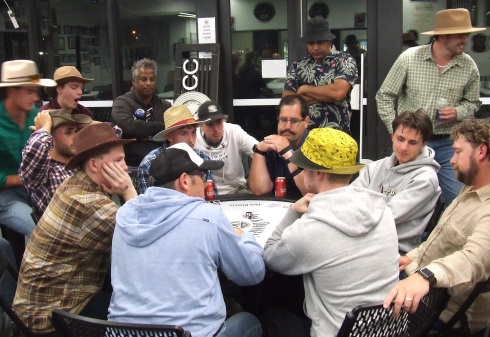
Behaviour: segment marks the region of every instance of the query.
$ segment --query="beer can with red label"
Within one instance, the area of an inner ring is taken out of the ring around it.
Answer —
[[[287,189],[285,177],[277,177],[275,180],[275,197],[280,198],[284,198],[286,197]]]
[[[205,200],[213,200],[217,197],[215,195],[214,184],[213,180],[207,180],[205,184]]]

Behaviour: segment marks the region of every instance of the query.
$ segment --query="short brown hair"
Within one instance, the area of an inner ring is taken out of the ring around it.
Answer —
[[[487,149],[487,157],[490,161],[490,117],[485,119],[471,119],[463,121],[463,122],[455,127],[452,132],[451,137],[453,141],[457,140],[459,136],[463,136],[472,144],[474,148],[481,144],[486,145]]]
[[[393,132],[395,132],[400,125],[414,129],[421,134],[423,141],[426,142],[432,137],[433,129],[433,125],[429,117],[422,109],[418,109],[416,112],[406,111],[399,115],[393,120],[392,125]]]

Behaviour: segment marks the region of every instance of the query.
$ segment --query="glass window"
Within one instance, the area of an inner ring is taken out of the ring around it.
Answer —
[[[12,11],[15,19],[11,20],[7,13],[7,8],[4,9],[1,16],[2,22],[0,26],[0,47],[0,61],[2,62],[15,59],[29,59],[28,36],[28,29],[29,23],[27,19],[26,5],[25,0],[15,1],[17,2],[8,1],[9,7]],[[18,24],[18,28],[14,27],[14,22]]]
[[[120,46],[123,86],[123,93],[131,88],[131,67],[133,62],[146,57],[154,60],[158,63],[157,78],[157,89],[159,96],[169,99],[173,99],[174,63],[174,53],[176,45],[183,44],[197,43],[196,9],[195,0],[170,0],[158,2],[151,0],[119,0],[120,19],[119,26]]]

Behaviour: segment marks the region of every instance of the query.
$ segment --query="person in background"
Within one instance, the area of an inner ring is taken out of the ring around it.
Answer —
[[[303,143],[309,132],[307,128],[310,118],[308,114],[308,105],[301,95],[290,95],[282,98],[279,105],[278,124],[277,134],[267,136],[253,148],[254,152],[249,174],[249,187],[252,193],[256,195],[261,195],[270,193],[275,191],[275,181],[277,177],[285,177],[287,189],[287,197],[295,199],[300,198],[304,193],[305,188],[303,179],[302,170],[290,161],[291,156]]]
[[[480,78],[477,66],[471,57],[463,52],[470,33],[487,29],[485,28],[472,28],[469,11],[463,8],[442,10],[436,13],[435,26],[434,30],[422,34],[435,36],[431,44],[410,48],[401,54],[395,62],[376,95],[377,109],[378,114],[385,125],[389,133],[393,132],[391,124],[397,113],[421,109],[428,114],[434,126],[433,135],[427,144],[435,151],[435,160],[440,164],[441,168],[437,174],[445,202],[448,206],[458,194],[463,186],[456,178],[450,164],[450,160],[453,154],[452,147],[452,142],[449,135],[452,129],[467,119],[472,118],[481,106],[479,89],[480,83]]]
[[[187,143],[199,156],[205,160],[209,160],[209,156],[202,151],[194,147],[196,142],[197,134],[197,126],[210,120],[203,120],[199,121],[195,119],[191,111],[185,106],[181,105],[177,105],[170,108],[164,113],[165,129],[157,134],[154,138],[157,142],[162,142],[161,146],[146,155],[141,162],[138,168],[136,185],[140,194],[143,194],[150,185],[150,169],[152,161],[161,154],[167,148],[178,143]],[[214,173],[210,171],[207,178],[215,182]],[[217,184],[214,182],[215,193],[218,194]]]
[[[19,176],[18,171],[22,158],[22,150],[31,133],[29,126],[33,125],[37,110],[34,103],[39,101],[39,87],[56,86],[56,81],[40,78],[36,64],[29,60],[14,60],[2,63],[0,90],[0,223],[15,231],[27,236],[31,234],[34,228],[35,224],[30,215],[32,211],[28,194]]]
[[[299,94],[306,100],[309,106],[309,114],[312,127],[318,127],[335,126],[348,133],[350,132],[350,124],[351,112],[349,106],[350,98],[349,94],[358,77],[358,71],[355,60],[346,52],[332,50],[333,41],[336,37],[330,32],[328,22],[322,18],[314,18],[307,21],[304,29],[303,38],[307,45],[308,55],[300,60],[293,62],[288,71],[282,97],[294,94]]]
[[[431,217],[438,199],[441,193],[437,176],[440,166],[434,159],[434,151],[426,145],[432,134],[432,122],[425,112],[419,110],[415,112],[404,112],[395,118],[392,125],[393,129],[392,140],[393,154],[389,157],[371,163],[361,170],[357,179],[351,185],[370,189],[386,195],[389,207],[393,214],[397,231],[399,248],[400,253],[403,254],[419,246],[421,242],[421,236]]]
[[[478,282],[486,281],[490,275],[490,196],[490,120],[467,119],[453,129],[451,136],[454,152],[450,161],[457,177],[465,186],[455,200],[448,207],[442,215],[438,223],[425,242],[399,259],[399,269],[406,272],[409,276],[395,285],[385,298],[384,305],[387,309],[394,300],[394,316],[398,315],[401,309],[412,313],[416,311],[422,297],[426,295],[432,287],[447,288],[451,296],[446,308],[439,317],[439,321],[433,328],[439,331],[461,306]],[[467,322],[472,336],[482,336],[490,318],[490,292],[479,295],[466,312]]]
[[[199,122],[207,121],[198,128],[195,147],[208,155],[211,160],[220,160],[224,162],[224,167],[214,171],[215,181],[220,194],[251,193],[247,188],[244,169],[242,161],[242,156],[252,159],[253,153],[252,147],[258,143],[256,139],[244,131],[239,125],[225,122],[228,117],[223,110],[219,103],[212,101],[207,101],[200,105],[197,112]]]
[[[73,140],[77,132],[82,126],[91,124],[92,120],[89,116],[82,114],[71,114],[67,110],[58,109],[56,110],[46,110],[38,113],[34,120],[34,130],[27,142],[22,151],[22,160],[19,170],[19,176],[31,199],[33,209],[37,217],[40,218],[46,209],[53,195],[60,184],[68,177],[73,175],[77,170],[66,170],[65,166],[74,155]]]
[[[347,48],[346,52],[348,53],[355,59],[358,72],[359,74],[361,70],[361,55],[364,55],[364,59],[366,63],[366,52],[364,49],[360,48],[359,42],[357,39],[356,35],[352,34],[350,34],[346,36],[345,40],[345,44]]]
[[[256,241],[254,235],[233,227],[222,211],[221,207],[204,201],[204,186],[208,171],[223,168],[223,161],[202,160],[187,143],[179,143],[170,147],[157,156],[150,166],[151,186],[143,194],[123,205],[118,211],[112,247],[112,259],[111,263],[113,294],[110,306],[109,320],[120,322],[178,325],[191,332],[193,337],[261,337],[261,326],[257,318],[249,313],[241,312],[225,320],[226,310],[218,275],[219,269],[233,282],[241,286],[256,285],[264,279],[265,271],[262,255],[263,249]],[[139,291],[135,291],[134,285],[138,285]]]
[[[123,132],[123,138],[136,138],[136,141],[125,145],[125,152],[127,164],[134,167],[139,166],[142,160],[147,154],[162,145],[161,143],[154,140],[153,137],[164,129],[163,117],[164,113],[171,105],[168,101],[159,98],[156,93],[157,63],[153,60],[145,58],[134,63],[131,70],[132,80],[132,87],[130,91],[118,97],[114,100],[111,113],[113,122],[121,128]]]
[[[48,103],[42,106],[39,111],[54,109],[63,109],[67,111],[71,114],[83,114],[93,118],[93,113],[88,109],[79,103],[83,92],[84,85],[94,80],[92,79],[82,77],[81,73],[73,66],[62,66],[55,70],[53,77],[57,84],[57,87],[49,87],[45,88],[46,94],[51,98]]]
[[[100,319],[107,319],[108,310],[111,294],[103,291],[102,286],[107,275],[113,231],[115,226],[115,218],[118,207],[110,195],[119,195],[126,201],[138,196],[126,169],[123,145],[134,140],[120,139],[106,122],[87,126],[75,134],[73,142],[75,155],[66,163],[66,170],[79,169],[73,176],[69,177],[58,187],[47,208],[37,225],[27,245],[21,265],[13,308],[22,321],[36,334],[54,335],[54,329],[49,318],[53,309],[57,308],[84,316]]]
[[[304,311],[308,318],[304,319],[280,308],[267,312],[266,324],[269,337],[335,336],[343,321],[346,313],[361,304],[379,304],[398,279],[397,261],[399,256],[396,231],[393,216],[384,195],[366,188],[349,186],[352,175],[359,171],[363,166],[355,163],[358,149],[356,141],[346,133],[332,128],[320,128],[311,130],[302,146],[293,155],[290,160],[303,169],[303,176],[307,194],[291,206],[268,240],[264,248],[264,261],[269,270],[288,275],[302,275],[305,290]]]

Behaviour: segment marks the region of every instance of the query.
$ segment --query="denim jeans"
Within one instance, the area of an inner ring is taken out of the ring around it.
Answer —
[[[9,305],[13,305],[12,304],[16,289],[16,281],[6,269],[4,275],[0,279],[0,293],[5,300]],[[5,256],[7,260],[11,265],[13,267],[17,270],[16,262],[14,256],[13,250],[8,241],[1,237],[0,238],[0,249],[1,253]],[[3,311],[0,307],[0,322]]]
[[[225,321],[226,328],[225,331],[217,335],[217,337],[260,337],[262,332],[260,321],[253,315],[249,313],[245,312],[241,312],[232,316]]]
[[[18,186],[20,187],[13,187],[0,190],[0,223],[26,236],[30,236],[35,226],[35,224],[30,215],[32,210],[27,192],[24,187]]]
[[[464,184],[458,181],[450,161],[453,155],[453,148],[452,150],[453,141],[448,137],[437,139],[428,141],[428,146],[432,148],[435,152],[435,161],[440,164],[441,168],[438,173],[439,185],[440,185],[445,202],[446,207],[453,201],[460,192],[464,185]]]

